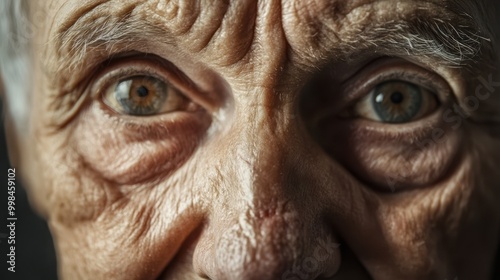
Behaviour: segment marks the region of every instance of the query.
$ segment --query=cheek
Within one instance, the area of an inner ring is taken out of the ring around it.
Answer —
[[[59,263],[64,279],[73,279],[79,275],[92,275],[97,279],[154,279],[172,259],[188,235],[199,222],[195,215],[190,211],[182,211],[170,207],[166,213],[155,208],[161,204],[151,195],[152,191],[145,191],[115,202],[104,211],[95,220],[71,224],[58,220],[51,220],[51,230],[58,246]],[[168,227],[164,221],[169,220]]]
[[[192,153],[198,144],[209,123],[202,113],[187,113],[183,112],[168,114],[167,119],[160,120],[155,123],[148,119],[144,118],[141,123],[124,120],[120,120],[115,116],[109,115],[107,111],[96,104],[91,107],[79,122],[72,141],[76,145],[75,149],[80,155],[87,166],[107,180],[120,184],[135,184],[159,175],[166,176],[179,167]]]
[[[44,172],[44,183],[50,190],[46,198],[50,212],[48,218],[57,248],[61,276],[65,279],[78,278],[82,275],[92,275],[98,279],[152,279],[169,263],[178,251],[184,240],[200,222],[199,209],[186,201],[195,201],[193,191],[185,188],[187,183],[174,174],[166,181],[135,185],[131,187],[121,186],[111,183],[95,172],[96,167],[89,168],[88,162],[81,153],[81,150],[75,151],[73,145],[77,143],[74,138],[78,133],[71,136],[67,140],[55,145],[66,133],[62,132],[58,135],[41,139],[40,143],[52,143],[49,149],[41,149],[39,153],[41,161],[40,165]],[[94,144],[94,151],[101,150],[95,143],[102,143],[96,140]],[[80,141],[86,141],[81,136]]]
[[[427,188],[404,192],[379,196],[379,205],[376,216],[389,250],[394,252],[393,260],[402,263],[411,263],[413,271],[407,271],[408,275],[429,271],[438,278],[447,278],[434,273],[439,273],[437,269],[445,268],[457,275],[469,275],[473,278],[486,279],[478,276],[489,269],[489,262],[496,252],[496,247],[490,245],[497,243],[500,207],[498,207],[499,192],[494,190],[495,183],[500,179],[497,171],[486,164],[484,158],[491,157],[491,150],[479,150],[471,147],[462,151],[463,156],[457,159],[453,167],[444,179]],[[471,271],[466,271],[471,267],[477,268],[476,276],[472,276]],[[489,143],[487,139],[482,139],[481,144]]]

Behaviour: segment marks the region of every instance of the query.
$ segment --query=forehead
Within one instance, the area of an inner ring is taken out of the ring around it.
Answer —
[[[417,33],[422,31],[431,33],[420,34],[426,43],[438,38],[434,45],[443,45],[449,53],[443,54],[444,60],[454,58],[458,61],[476,54],[479,42],[475,28],[477,17],[472,16],[480,9],[477,1],[441,0],[401,0],[395,5],[393,0],[315,0],[261,1],[247,0],[233,1],[185,0],[181,1],[155,0],[99,0],[92,1],[54,0],[50,2],[36,2],[41,6],[32,10],[46,12],[44,30],[38,39],[47,57],[59,57],[59,69],[78,67],[83,68],[90,64],[87,60],[98,60],[109,54],[131,49],[147,53],[154,53],[169,58],[168,49],[176,55],[195,59],[218,71],[232,71],[233,77],[250,68],[258,68],[280,58],[274,57],[276,53],[287,54],[282,59],[300,67],[304,71],[312,71],[331,60],[360,56],[366,53],[378,53],[384,55],[402,55],[425,56],[432,55],[428,49],[416,48],[406,35],[416,29]],[[438,33],[444,30],[454,35],[457,40],[450,40]],[[473,28],[465,31],[459,30],[458,26]],[[461,42],[464,36],[470,40]],[[400,45],[388,43],[397,41]]]
[[[283,15],[292,12],[301,12],[300,9],[310,12],[315,12],[319,14],[334,12],[331,16],[335,16],[335,13],[344,14],[358,7],[365,5],[374,5],[382,3],[392,4],[394,6],[395,1],[398,5],[405,4],[414,4],[431,3],[442,7],[446,7],[457,12],[468,13],[472,13],[475,11],[467,10],[471,8],[478,10],[487,5],[491,5],[494,1],[484,0],[400,0],[396,1],[391,0],[292,0],[270,1],[236,0],[238,1],[214,0],[126,0],[122,1],[116,0],[89,0],[85,1],[71,0],[52,0],[50,1],[37,1],[31,3],[39,6],[43,6],[47,11],[53,12],[59,17],[67,17],[67,15],[76,12],[85,12],[85,10],[99,5],[108,4],[118,7],[133,4],[145,9],[152,8],[155,10],[168,12],[169,7],[175,7],[176,12],[182,13],[181,9],[184,8],[192,10],[208,10],[211,6],[226,5],[245,5],[245,3],[254,3],[260,7],[264,6],[256,3],[263,2],[268,2],[272,6],[274,5],[283,7],[282,11]]]

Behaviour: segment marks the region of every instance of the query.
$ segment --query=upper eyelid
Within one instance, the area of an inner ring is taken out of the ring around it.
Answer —
[[[407,61],[401,61],[401,59],[390,59],[381,61],[377,60],[364,66],[352,76],[337,87],[332,86],[326,89],[322,89],[320,95],[324,95],[326,90],[326,92],[339,91],[339,94],[329,94],[332,98],[331,102],[327,102],[325,106],[318,109],[311,117],[311,122],[314,123],[329,116],[339,113],[350,108],[369,94],[376,85],[388,80],[395,80],[399,79],[419,85],[423,83],[426,88],[436,95],[441,104],[448,104],[452,102],[455,97],[450,86],[444,78],[437,73]],[[411,75],[402,71],[403,66],[413,68]],[[433,75],[434,82],[423,80],[431,77],[424,78],[425,75]],[[388,75],[387,70],[381,71],[383,68],[390,69],[392,73]],[[368,75],[368,81],[365,79]]]
[[[188,67],[182,69],[172,62],[167,59],[152,53],[127,52],[101,62],[93,68],[96,70],[91,74],[92,78],[84,90],[93,92],[96,99],[99,88],[103,88],[103,81],[107,75],[112,75],[113,71],[117,76],[126,74],[133,75],[155,75],[155,77],[173,86],[185,96],[209,112],[214,112],[224,105],[224,101],[228,98],[227,94],[229,88],[224,79],[214,72],[205,68],[200,72],[194,71]],[[206,83],[207,77],[211,78],[210,84]],[[147,69],[143,68],[146,64]]]
[[[391,73],[378,75],[366,83],[366,88],[371,90],[367,92],[371,92],[375,86],[382,83],[392,81],[402,81],[410,83],[415,84],[424,88],[429,91],[438,94],[443,90],[440,86],[436,85],[422,77],[418,75],[413,75],[409,73],[405,72],[393,72]],[[355,95],[358,97],[358,94]]]
[[[167,92],[162,104],[164,109],[168,104],[171,107],[175,107],[178,105],[182,105],[183,100],[185,100],[184,94],[175,87],[171,85],[167,82],[153,77],[146,77],[142,75],[135,75],[133,76],[127,77],[121,80],[116,81],[106,88],[101,96],[103,103],[111,107],[111,109],[122,115],[130,115],[134,116],[135,115],[127,111],[126,113],[127,109],[121,105],[119,103],[113,96],[115,90],[115,86],[122,82],[126,80],[138,79],[143,78],[151,79],[151,78],[155,79],[154,83],[160,82],[165,83],[165,88],[156,88],[156,90],[163,89]],[[172,110],[164,112],[160,111],[154,114],[138,114],[143,118],[146,116],[153,116],[169,112],[173,111]],[[186,97],[186,101],[188,100]],[[123,107],[120,109],[118,108]]]
[[[103,63],[101,68],[95,76],[90,90],[95,94],[102,93],[105,88],[113,83],[125,78],[135,76],[150,76],[163,81],[167,84],[172,86],[187,96],[191,95],[191,92],[198,90],[195,84],[177,68],[174,64],[163,61],[155,56],[149,57],[142,56],[138,57],[126,57]]]
[[[436,73],[405,61],[404,64],[392,66],[389,62],[389,66],[384,65],[390,72],[386,70],[382,71],[378,70],[376,66],[372,69],[364,69],[353,76],[349,80],[344,82],[341,87],[341,91],[347,94],[346,99],[351,102],[369,93],[373,87],[382,82],[390,80],[401,80],[416,84],[425,88],[436,94],[440,101],[444,102],[453,95],[449,86],[445,80],[441,76]],[[411,70],[403,69],[403,66],[410,66]],[[368,81],[362,76],[367,75],[369,76]],[[365,68],[373,67],[369,65]],[[375,72],[375,74],[365,72]],[[364,78],[360,80],[360,75]]]

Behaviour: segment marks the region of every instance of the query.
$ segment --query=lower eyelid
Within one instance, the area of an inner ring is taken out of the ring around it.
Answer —
[[[445,124],[440,117],[443,110],[433,116],[425,125],[417,124],[387,126],[383,124],[366,120],[347,121],[343,120],[332,121],[328,123],[329,128],[322,129],[330,133],[321,135],[322,145],[327,152],[370,185],[385,186],[388,176],[398,175],[399,170],[407,161],[410,165],[405,167],[408,172],[400,183],[408,187],[423,186],[445,174],[445,170],[454,163],[455,155],[460,151],[459,147],[463,137],[459,136],[463,133]],[[439,129],[441,136],[439,140],[434,138]]]
[[[147,140],[152,136],[157,136],[161,138],[165,138],[172,134],[174,129],[183,125],[184,123],[194,121],[197,126],[208,127],[211,122],[211,117],[204,109],[198,106],[194,106],[188,110],[184,111],[174,112],[166,114],[136,117],[136,116],[117,114],[104,104],[100,104],[99,107],[100,114],[105,118],[112,129],[122,129],[125,127],[127,133],[134,135],[138,141]]]
[[[107,180],[120,184],[133,184],[143,182],[147,180],[152,180],[158,176],[166,176],[182,165],[194,151],[210,126],[211,120],[207,114],[202,110],[191,112],[182,112],[164,115],[156,118],[148,118],[137,120],[137,118],[120,116],[107,111],[106,106],[95,103],[91,107],[85,118],[80,119],[72,141],[76,145],[81,157],[98,173]]]
[[[450,126],[445,123],[443,119],[443,115],[448,106],[443,106],[425,118],[419,121],[389,125],[385,123],[359,118],[354,119],[350,118],[339,118],[336,116],[331,116],[318,122],[317,127],[317,131],[321,132],[323,142],[324,140],[327,146],[329,142],[334,142],[336,137],[340,135],[350,135],[374,141],[380,140],[386,142],[394,141],[407,143],[409,145],[427,138],[435,128],[442,128],[449,131]]]

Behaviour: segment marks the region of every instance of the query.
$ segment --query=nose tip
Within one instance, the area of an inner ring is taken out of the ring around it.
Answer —
[[[299,225],[282,220],[266,220],[257,226],[244,219],[241,219],[230,227],[224,227],[205,232],[198,242],[194,257],[194,267],[198,274],[204,278],[216,280],[229,279],[254,280],[277,279],[289,280],[320,279],[332,276],[338,270],[340,263],[340,254],[339,245],[332,236],[326,235],[320,238],[303,235],[304,231],[298,229]]]
[[[217,277],[221,279],[231,275],[235,276],[239,279],[275,279],[279,277],[279,272],[284,270],[288,258],[289,252],[284,252],[285,248],[279,244],[280,240],[271,240],[270,236],[261,235],[257,236],[253,230],[235,226],[224,233],[216,249],[216,269]]]

